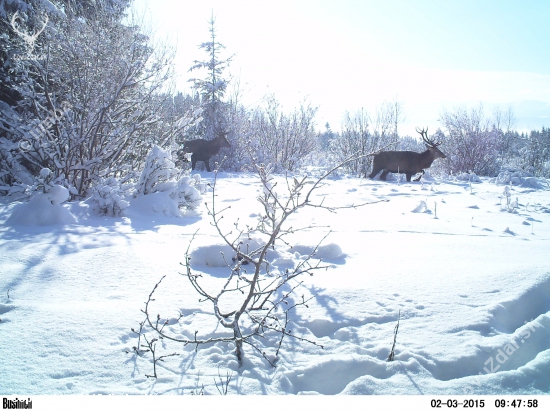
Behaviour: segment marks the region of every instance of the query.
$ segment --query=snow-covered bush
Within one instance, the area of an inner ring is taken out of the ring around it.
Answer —
[[[509,169],[503,169],[494,180],[496,183],[517,185],[521,184],[524,179],[528,177],[533,177],[532,173],[519,169],[507,168]]]
[[[155,145],[150,151],[145,162],[145,166],[135,187],[136,191],[134,197],[141,197],[161,193],[166,196],[156,196],[166,204],[162,205],[157,204],[154,211],[160,211],[170,215],[179,215],[179,211],[195,210],[200,205],[202,198],[200,192],[197,188],[201,185],[200,180],[200,176],[196,175],[192,178],[189,176],[181,176],[182,172],[175,167],[170,150],[165,150]]]
[[[508,168],[502,170],[498,175],[498,176],[490,180],[491,183],[525,187],[539,189],[546,187],[531,173],[517,168]]]
[[[182,177],[176,184],[170,195],[178,204],[178,209],[191,210],[195,210],[200,204],[203,199],[197,186],[201,185],[200,181],[200,175],[195,175],[194,178],[187,176]],[[199,179],[196,179],[197,176]]]
[[[154,145],[147,156],[144,168],[136,185],[136,195],[145,195],[159,191],[165,191],[173,186],[173,178],[178,175],[179,171],[172,160],[172,156],[170,150],[165,150],[156,145]]]
[[[428,211],[429,210],[427,206],[426,201],[422,200],[418,203],[418,205],[410,212],[415,213],[423,213]]]
[[[69,210],[63,207],[60,203],[69,198],[69,191],[65,188],[56,184],[49,193],[42,193],[38,192],[33,196],[29,202],[19,204],[14,209],[11,215],[6,221],[6,225],[23,225],[34,226],[57,225],[71,224],[76,223],[76,218]]]
[[[224,167],[235,170],[253,171],[252,162],[268,164],[272,164],[277,172],[285,171],[295,171],[303,166],[309,155],[317,149],[317,137],[314,120],[317,108],[306,102],[290,112],[285,113],[280,105],[274,97],[268,97],[264,106],[251,110],[238,106],[233,106],[229,117],[231,132],[230,136],[231,148],[226,151],[228,159],[224,161]]]
[[[121,184],[118,179],[111,177],[107,179],[101,179],[93,188],[93,192],[90,200],[93,204],[93,210],[100,215],[116,216],[120,216],[123,210],[127,208],[130,203],[124,199],[129,196],[132,189],[132,185],[126,184]]]
[[[169,144],[183,127],[178,118],[189,116],[186,112],[179,112],[177,116],[166,116],[166,108],[171,105],[171,95],[160,92],[163,85],[173,74],[171,62],[173,52],[170,47],[154,44],[126,14],[130,1],[93,2],[94,6],[82,6],[82,2],[14,1],[10,8],[21,4],[21,31],[33,31],[32,14],[42,10],[46,4],[63,3],[56,16],[49,14],[50,20],[36,42],[35,52],[30,56],[13,42],[18,38],[5,20],[0,18],[2,61],[0,68],[0,87],[3,101],[0,105],[0,123],[2,127],[0,150],[0,186],[22,185],[21,176],[25,169],[35,177],[44,166],[53,171],[55,178],[63,178],[72,195],[85,196],[99,177],[118,176],[128,170],[140,170],[151,143]]]
[[[372,168],[373,156],[365,156],[391,144],[397,143],[397,135],[390,130],[391,116],[391,112],[386,112],[381,108],[373,119],[363,108],[354,114],[346,113],[342,124],[342,131],[339,137],[331,140],[330,144],[329,151],[338,163],[353,156],[364,156],[348,162],[343,167],[344,171],[366,177]]]
[[[33,186],[36,192],[32,197],[29,202],[22,203],[16,206],[11,215],[6,221],[6,225],[21,225],[38,226],[76,223],[76,218],[68,209],[64,208],[61,204],[69,199],[70,194],[68,189],[58,184],[52,183],[52,174],[49,169],[44,168],[40,171],[40,175],[37,179],[38,183]]]
[[[437,139],[443,141],[447,158],[443,160],[447,170],[456,173],[470,171],[483,176],[493,176],[499,168],[498,149],[503,138],[503,132],[495,126],[494,122],[486,118],[482,105],[469,111],[465,108],[458,108],[453,111],[444,111],[441,115],[440,121],[446,130],[436,132]]]

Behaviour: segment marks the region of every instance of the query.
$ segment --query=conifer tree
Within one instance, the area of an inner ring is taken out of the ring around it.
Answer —
[[[208,56],[206,60],[200,61],[196,60],[189,71],[193,71],[202,70],[207,72],[203,78],[193,78],[189,80],[193,84],[198,96],[203,113],[202,115],[203,119],[197,126],[194,131],[195,137],[209,139],[216,137],[216,130],[223,129],[227,129],[227,118],[226,113],[229,105],[224,101],[225,94],[230,80],[224,76],[224,71],[228,68],[233,56],[222,58],[221,54],[226,47],[218,41],[215,26],[215,18],[212,14],[209,24],[210,40],[200,45],[199,48],[205,51]]]

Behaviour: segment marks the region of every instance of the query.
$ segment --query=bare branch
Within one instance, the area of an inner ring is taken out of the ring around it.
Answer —
[[[197,330],[193,338],[185,338],[173,335],[163,327],[169,323],[158,315],[153,319],[150,313],[150,303],[154,301],[154,295],[164,277],[153,288],[146,303],[144,312],[148,326],[161,337],[186,344],[200,345],[217,342],[234,342],[237,361],[242,365],[245,345],[252,347],[271,365],[275,366],[285,338],[291,338],[321,347],[318,343],[293,332],[290,328],[291,312],[301,307],[306,308],[315,297],[302,295],[297,298],[299,289],[304,286],[299,277],[307,274],[311,276],[316,270],[327,269],[331,267],[315,257],[319,248],[331,232],[327,233],[316,245],[292,270],[288,269],[281,273],[272,271],[266,254],[280,243],[290,246],[282,237],[302,229],[294,229],[286,223],[289,217],[301,208],[307,206],[319,207],[332,212],[338,209],[362,206],[327,207],[322,199],[318,204],[311,201],[313,193],[332,172],[343,164],[336,166],[311,183],[307,176],[300,178],[285,176],[286,187],[279,193],[280,188],[271,176],[271,167],[251,161],[260,178],[263,194],[257,198],[263,211],[255,228],[247,226],[246,230],[239,228],[238,221],[233,224],[234,230],[228,231],[222,227],[223,213],[227,208],[217,210],[217,197],[218,171],[214,171],[214,181],[210,186],[212,190],[211,202],[207,206],[208,213],[218,234],[235,255],[229,260],[221,253],[228,271],[228,276],[216,294],[209,293],[200,286],[201,275],[192,273],[189,250],[196,233],[192,237],[185,255],[185,275],[203,302],[210,301],[213,307],[213,314],[218,324],[231,331],[228,335],[199,338]],[[256,233],[266,236],[258,245],[251,246],[241,237],[246,234],[249,239]],[[273,335],[277,336],[276,349],[265,349],[265,339]],[[219,308],[222,298],[225,305],[230,305],[229,310]],[[350,161],[364,156],[353,156],[346,161]]]

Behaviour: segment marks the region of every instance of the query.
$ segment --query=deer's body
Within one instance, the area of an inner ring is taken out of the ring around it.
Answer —
[[[411,181],[411,177],[416,174],[424,171],[424,169],[429,168],[435,159],[447,157],[436,147],[441,143],[435,143],[427,138],[426,131],[422,130],[421,134],[426,144],[427,151],[420,153],[409,151],[393,151],[381,152],[375,155],[373,161],[373,170],[369,176],[372,180],[382,169],[383,171],[380,177],[381,180],[386,180],[386,177],[389,172],[396,173],[402,173],[406,175],[407,181]]]
[[[192,170],[195,169],[197,161],[202,161],[204,164],[207,171],[211,172],[209,161],[211,157],[219,153],[220,149],[223,147],[230,147],[230,145],[226,138],[227,133],[219,133],[216,138],[210,140],[198,139],[187,141],[184,144],[183,149],[185,153],[191,153]]]

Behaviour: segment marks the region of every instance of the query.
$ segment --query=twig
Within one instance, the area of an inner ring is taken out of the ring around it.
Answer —
[[[219,368],[218,367],[219,386],[218,383],[215,378],[214,381],[217,389],[221,396],[222,395],[227,395],[230,381],[231,381],[233,375],[232,371],[230,374],[227,370],[226,372],[225,383],[222,379]]]
[[[139,349],[141,345],[141,342],[140,344],[143,328],[146,321],[147,320],[144,320],[138,324],[140,325],[139,332],[136,332],[134,328],[130,328],[132,329],[130,330],[138,335],[138,340],[137,345],[133,347],[134,352],[139,356],[141,355],[139,351]]]
[[[395,354],[394,351],[395,348],[397,335],[399,326],[400,315],[400,311],[399,309],[397,325],[395,326],[394,333],[394,338],[392,348],[387,360],[389,362],[393,361],[394,359]]]
[[[195,382],[195,389],[190,392],[191,395],[204,395],[204,384],[202,384],[200,390],[199,390],[200,374],[200,370],[197,374],[197,378]]]

